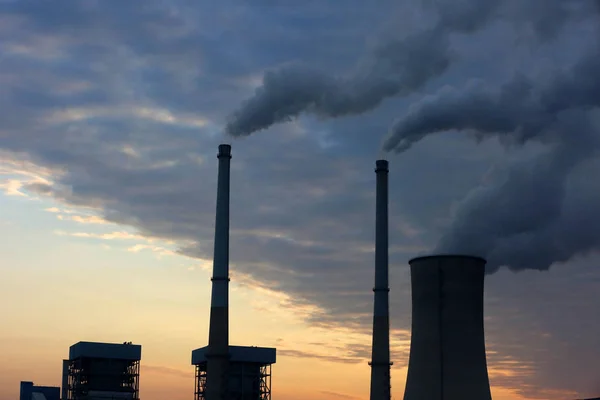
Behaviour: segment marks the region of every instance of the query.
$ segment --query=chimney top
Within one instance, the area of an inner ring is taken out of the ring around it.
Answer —
[[[376,167],[375,172],[387,172],[389,171],[388,166],[389,164],[387,160],[381,159],[376,161]]]
[[[228,157],[231,158],[231,145],[227,144],[220,144],[218,148],[218,158],[224,157]]]

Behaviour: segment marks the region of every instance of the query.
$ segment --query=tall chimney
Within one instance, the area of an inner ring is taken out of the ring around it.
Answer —
[[[214,247],[214,254],[211,303],[208,351],[206,355],[207,361],[207,376],[205,394],[206,400],[227,400],[229,356],[229,330],[228,307],[229,273],[229,219],[231,146],[222,143],[219,147],[218,158],[219,162]]]
[[[372,345],[371,376],[370,400],[387,400],[391,399],[390,370],[391,365],[390,358],[389,331],[388,262],[388,160],[376,160],[376,226],[375,249],[375,273],[374,300],[373,328]]]
[[[410,261],[412,292],[412,332],[408,372],[404,400],[448,400],[452,399],[473,400],[491,400],[485,349],[483,310],[484,278],[486,261],[480,257],[452,255],[418,257]]]

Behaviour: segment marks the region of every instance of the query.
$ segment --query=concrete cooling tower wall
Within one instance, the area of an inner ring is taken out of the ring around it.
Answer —
[[[404,400],[490,400],[491,396],[486,361],[483,315],[483,302],[485,267],[486,261],[482,258],[467,256],[428,256],[410,260],[412,292],[412,334],[409,365]]]

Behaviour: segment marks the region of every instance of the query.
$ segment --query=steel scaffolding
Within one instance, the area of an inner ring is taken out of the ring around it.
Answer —
[[[68,362],[67,399],[63,400],[93,400],[99,398],[109,400],[113,399],[117,400],[139,400],[139,384],[140,360],[124,360],[114,359],[81,357]]]
[[[229,369],[229,389],[228,398],[232,400],[271,400],[271,364],[265,364],[249,362],[231,362]],[[195,400],[205,400],[206,379],[207,375],[206,362],[201,362],[195,366]]]

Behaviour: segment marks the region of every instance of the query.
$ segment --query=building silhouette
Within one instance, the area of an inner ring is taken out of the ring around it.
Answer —
[[[20,395],[19,400],[60,400],[60,387],[42,386],[36,386],[33,382],[27,381],[22,381],[20,384]]]

